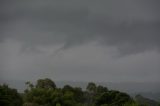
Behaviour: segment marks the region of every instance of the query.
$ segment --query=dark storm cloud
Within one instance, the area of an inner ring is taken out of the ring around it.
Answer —
[[[90,42],[91,41],[97,41],[104,45],[115,46],[119,50],[121,54],[129,54],[134,53],[141,52],[152,49],[159,50],[160,46],[160,13],[158,12],[160,9],[159,5],[160,3],[158,0],[147,0],[143,1],[135,0],[120,0],[122,1],[115,0],[109,1],[101,0],[103,1],[87,0],[81,0],[61,1],[57,0],[51,1],[36,0],[32,1],[21,1],[17,0],[13,1],[6,1],[1,2],[1,7],[0,14],[1,16],[0,21],[1,25],[0,26],[1,40],[9,38],[18,40],[28,46],[24,47],[42,45],[65,44],[62,48],[66,48]]]

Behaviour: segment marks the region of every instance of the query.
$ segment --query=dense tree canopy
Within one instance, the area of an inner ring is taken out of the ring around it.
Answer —
[[[7,85],[0,85],[0,106],[142,106],[137,103],[126,93],[114,90],[110,90],[106,87],[99,85],[94,84],[96,83],[91,82],[87,84],[86,90],[83,90],[79,87],[73,87],[69,85],[66,85],[62,88],[57,88],[55,84],[51,79],[46,78],[44,79],[38,79],[35,85],[28,81],[27,83],[26,81],[27,88],[24,93],[20,96],[20,94],[14,89],[9,88]],[[23,102],[22,100],[23,98]]]
[[[96,84],[92,82],[90,82],[90,84],[89,82],[86,89],[90,92],[92,93],[96,92]]]
[[[22,99],[20,95],[20,93],[19,95],[16,89],[12,89],[8,87],[8,86],[4,84],[5,85],[0,85],[0,106],[21,106],[22,104]]]
[[[47,106],[94,106],[109,105],[113,105],[120,106],[123,104],[127,103],[131,102],[130,103],[134,102],[130,96],[128,94],[117,91],[108,90],[108,88],[100,85],[97,86],[95,83],[91,82],[87,84],[86,90],[82,90],[81,88],[77,87],[73,87],[69,85],[66,85],[62,88],[56,88],[56,86],[54,82],[50,79],[39,79],[35,85],[35,86],[30,83],[28,83],[29,88],[27,93],[26,91],[25,94],[24,98],[25,104],[23,105],[26,105],[26,103]]]
[[[112,91],[114,90],[110,91],[102,93],[103,94],[99,97],[98,98],[96,102],[97,105],[99,106],[104,104],[108,104],[112,106],[116,106],[127,103],[128,102],[133,102],[133,101],[129,95],[128,94],[117,91]]]
[[[50,79],[48,78],[44,78],[46,79],[41,79],[37,80],[37,82],[36,87],[39,88],[48,88],[46,89],[51,88],[56,88],[56,86],[54,82]]]

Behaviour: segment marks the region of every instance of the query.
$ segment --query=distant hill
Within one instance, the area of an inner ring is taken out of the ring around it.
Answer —
[[[155,101],[148,98],[144,97],[140,95],[136,95],[135,98],[135,99],[137,102],[138,103],[143,106],[143,105],[152,106],[159,106],[159,103]]]
[[[158,101],[160,101],[160,92],[138,92],[140,93],[129,94],[133,97],[134,97],[138,94],[142,95],[144,97]]]

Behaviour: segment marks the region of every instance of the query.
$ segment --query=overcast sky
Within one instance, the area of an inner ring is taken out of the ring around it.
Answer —
[[[0,80],[35,80],[39,78],[43,78],[48,77],[54,80],[61,81],[65,80],[70,81],[92,81],[115,82],[159,82],[160,80],[160,5],[160,0],[27,0],[23,1],[17,0],[1,0],[0,3]]]

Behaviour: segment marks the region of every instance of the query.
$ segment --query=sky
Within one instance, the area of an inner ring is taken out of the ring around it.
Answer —
[[[0,3],[0,80],[36,80],[40,78],[45,78],[47,77],[57,81],[87,81],[110,82],[160,82],[160,15],[160,1],[158,0],[66,0],[28,0],[24,1],[16,0],[1,0]]]

